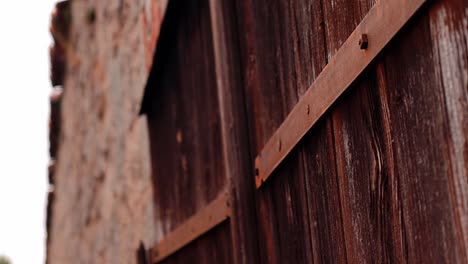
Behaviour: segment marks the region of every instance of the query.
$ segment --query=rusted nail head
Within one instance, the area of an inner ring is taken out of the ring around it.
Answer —
[[[361,34],[358,44],[360,47],[360,49],[367,49],[368,45],[368,39],[367,34]]]

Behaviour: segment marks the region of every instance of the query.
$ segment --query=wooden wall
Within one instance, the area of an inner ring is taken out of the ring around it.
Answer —
[[[405,263],[468,263],[468,118],[468,3],[463,0],[428,1],[410,20],[363,73],[314,126],[260,188],[255,191],[254,176],[254,158],[356,27],[376,3],[371,0],[344,0],[328,1],[306,0],[254,0],[211,2],[211,11],[207,0],[187,1],[176,27],[171,27],[170,56],[154,67],[162,82],[147,86],[154,91],[148,112],[151,131],[156,206],[161,213],[161,220],[171,222],[169,230],[192,214],[224,186],[228,186],[234,203],[231,219],[174,255],[174,262],[189,257],[192,263],[213,263],[213,259],[189,252],[220,250],[218,262],[255,263]],[[179,132],[184,135],[182,143],[177,144]]]
[[[155,62],[148,85],[157,89],[147,90],[148,105],[147,112],[151,143],[154,196],[155,211],[158,216],[154,224],[162,227],[162,234],[169,233],[223,192],[226,184],[223,161],[220,126],[220,113],[215,79],[213,45],[208,2],[204,0],[197,0],[184,3],[173,1],[169,3],[158,46]],[[183,251],[168,258],[162,263],[190,263],[194,259],[206,263],[231,263],[231,250],[229,225],[224,223],[187,247]]]

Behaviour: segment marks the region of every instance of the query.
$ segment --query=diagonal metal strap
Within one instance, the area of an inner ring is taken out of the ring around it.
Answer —
[[[194,215],[184,222],[174,230],[168,234],[150,250],[151,260],[155,263],[159,262],[173,254],[196,239],[220,224],[230,217],[231,213],[228,194],[223,191],[216,199],[200,210]]]
[[[378,1],[337,52],[292,110],[284,121],[268,141],[256,159],[256,187],[259,188],[305,135],[324,114],[338,98],[366,68],[423,4],[427,0],[384,0]]]

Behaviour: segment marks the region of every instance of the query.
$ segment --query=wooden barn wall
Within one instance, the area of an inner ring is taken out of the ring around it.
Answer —
[[[173,25],[165,38],[172,40],[162,47],[164,55],[152,75],[157,77],[148,117],[150,126],[155,204],[159,214],[157,222],[167,234],[212,200],[226,187],[231,196],[233,212],[230,218],[168,258],[163,263],[407,263],[468,263],[468,146],[467,142],[468,74],[468,3],[464,0],[430,1],[424,5],[363,73],[315,125],[261,187],[256,191],[254,181],[254,159],[333,56],[377,1],[373,0],[249,0],[235,1],[197,0],[183,1]]]
[[[256,207],[259,251],[261,263],[364,262],[403,262],[462,263],[467,261],[467,147],[466,141],[467,125],[467,2],[462,0],[430,1],[409,22],[374,62],[315,126],[261,188],[256,191]],[[323,1],[298,1],[261,0],[238,3],[244,83],[248,123],[250,128],[251,156],[258,154],[298,100],[373,5],[374,1],[353,0]]]
[[[183,3],[174,1],[169,2],[166,18],[164,22],[156,55],[155,62],[158,63],[151,74],[148,86],[151,90],[149,106],[147,110],[151,146],[155,210],[157,213],[156,226],[162,229],[162,237],[170,233],[223,192],[226,185],[220,127],[220,112],[215,79],[213,45],[208,0],[196,0]],[[190,263],[194,260],[205,263],[231,263],[231,251],[229,222],[223,224],[164,260],[163,263]]]

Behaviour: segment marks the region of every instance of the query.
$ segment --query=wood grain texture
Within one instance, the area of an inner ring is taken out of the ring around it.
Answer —
[[[405,257],[409,262],[446,263],[466,263],[466,253],[461,222],[455,188],[465,188],[452,180],[460,177],[452,172],[450,154],[453,135],[447,115],[447,107],[444,88],[439,74],[444,71],[439,64],[439,56],[431,44],[432,35],[430,27],[430,12],[426,12],[413,20],[403,33],[392,43],[383,59],[382,70],[378,72],[381,85],[379,89],[384,102],[383,111],[388,113],[389,127],[394,164],[393,169],[398,181],[399,197],[402,214],[402,229]],[[437,12],[438,6],[433,6],[431,12]]]
[[[213,44],[208,1],[173,2],[169,3],[156,54],[154,65],[145,95],[151,143],[154,193],[156,209],[159,218],[156,223],[164,233],[168,233],[218,196],[227,183],[224,164],[220,119],[220,113],[215,76]]]
[[[396,179],[389,176],[389,164],[385,161],[386,145],[385,132],[382,122],[379,105],[379,100],[376,90],[375,76],[373,72],[369,72],[364,78],[358,80],[348,95],[342,101],[338,102],[336,108],[333,112],[333,121],[338,179],[339,185],[346,249],[348,262],[355,263],[369,262],[386,263],[402,262],[403,256],[399,207],[394,205],[398,205]]]
[[[201,263],[210,263],[214,261],[232,262],[232,248],[229,222],[223,223],[231,215],[229,194],[230,190],[227,172],[225,165],[226,160],[223,133],[225,108],[220,105],[216,80],[215,57],[209,2],[204,0],[199,1],[171,1],[168,6],[146,91],[142,109],[148,116],[152,158],[153,180],[153,189],[156,214],[155,224],[161,233],[159,242],[151,249],[154,262],[175,263],[187,263],[195,260]],[[216,228],[221,224],[223,228]]]
[[[341,224],[339,215],[333,217],[337,231],[343,224],[345,237],[341,253],[346,252],[346,260],[353,263],[370,262],[404,262],[419,259],[410,257],[414,252],[408,244],[408,218],[412,219],[411,213],[405,210],[404,201],[408,198],[401,194],[401,180],[409,176],[405,173],[400,177],[397,167],[399,153],[395,153],[391,112],[387,107],[385,95],[376,91],[390,89],[386,80],[381,79],[382,65],[377,63],[377,73],[371,68],[352,85],[352,91],[343,97],[333,111],[333,122],[332,126],[339,188],[339,193],[331,193],[327,198],[339,197],[338,208],[343,212]],[[433,170],[431,176],[438,181],[446,182],[456,194],[449,200],[442,202],[450,207],[450,203],[460,205],[455,211],[454,218],[438,213],[421,225],[429,228],[433,222],[447,221],[453,223],[442,228],[446,231],[455,228],[457,233],[436,235],[426,238],[430,243],[417,249],[434,248],[433,252],[418,261],[459,261],[465,258],[464,227],[465,178],[456,175],[453,180],[449,174],[442,177]],[[299,251],[293,252],[282,248],[289,237],[281,237],[283,219],[279,216],[280,212],[287,212],[276,197],[282,193],[277,191],[275,195],[259,202],[260,231],[265,234],[265,244],[260,248],[266,248],[266,253],[263,257],[267,262],[284,261],[282,252],[286,252],[289,261],[303,260]],[[327,42],[328,56],[332,56],[334,51],[341,45],[353,28],[367,12],[373,3],[337,2],[330,6],[324,5]],[[463,93],[455,90],[458,100],[451,113],[453,122],[451,129],[456,131],[451,140],[463,141],[460,136],[467,129],[458,113],[466,112]],[[285,177],[288,183],[300,181],[299,172],[291,169],[286,173],[288,166],[295,166],[296,155],[293,151],[275,173],[275,177]],[[458,155],[456,170],[463,172],[465,159],[461,154],[463,150],[463,143],[456,152],[452,146],[451,155]],[[460,53],[466,50],[464,43],[453,39],[451,48],[459,53],[451,56],[458,58],[463,58]],[[433,63],[429,60],[421,63],[416,67],[427,68],[426,72],[435,71]],[[351,9],[360,11],[346,18],[337,14]],[[442,155],[437,162],[428,159],[426,163],[446,163],[450,160]],[[274,193],[274,182],[264,187],[264,193]],[[309,217],[314,218],[313,201],[309,199]],[[407,149],[413,156],[418,156],[424,144],[418,149]],[[462,87],[464,80],[459,73],[455,88]],[[462,30],[452,34],[452,38],[464,39]],[[405,50],[413,55],[417,46],[428,45],[421,43]],[[302,205],[301,195],[294,198],[284,197]],[[426,117],[429,123],[438,124],[437,118]],[[292,215],[293,222],[297,224],[302,215]],[[437,247],[444,244],[453,245],[453,250]],[[328,241],[324,235],[317,239],[318,244]],[[435,79],[430,72],[427,77],[415,78],[428,80]],[[430,49],[422,51],[429,59],[432,55]],[[402,83],[402,87],[412,88],[414,83]],[[275,151],[284,146],[284,142],[274,145]],[[413,34],[424,40],[424,33],[418,32]],[[333,175],[333,163],[328,170],[329,175]],[[420,200],[426,208],[435,207]],[[310,225],[314,226],[319,222],[311,220]],[[420,16],[410,21],[416,24]],[[455,73],[465,71],[461,69],[453,69]],[[394,53],[390,52],[383,55],[391,57]],[[310,159],[305,162],[306,166],[311,164]],[[458,65],[464,65],[465,61],[461,60]],[[444,134],[439,134],[437,138],[442,139]],[[455,43],[459,45],[459,49],[454,49]],[[434,103],[432,108],[437,108],[438,103]],[[313,196],[309,191],[304,195]],[[458,2],[458,10],[463,10]],[[426,235],[431,232],[422,230]],[[316,229],[312,229],[312,238]],[[454,82],[446,77],[447,82]],[[418,91],[422,96],[425,91]],[[258,121],[271,120],[275,117]],[[282,79],[280,71],[277,76]],[[397,120],[405,118],[401,115]],[[296,174],[296,179],[290,174]],[[443,260],[441,255],[447,255]],[[445,94],[439,90],[438,94]],[[411,28],[416,27],[410,23]],[[270,214],[278,216],[273,218]],[[284,101],[287,97],[282,96]]]
[[[392,202],[396,202],[396,183],[388,174],[388,164],[384,162],[386,148],[383,128],[379,104],[379,98],[376,92],[376,80],[373,66],[367,70],[349,87],[349,91],[345,93],[332,109],[333,133],[341,210],[347,261],[351,263],[374,262],[379,263],[402,262],[402,254],[398,210],[393,210]],[[328,56],[333,56],[358,24],[374,5],[374,1],[337,1],[332,5],[328,2],[324,2],[324,7]],[[346,14],[345,10],[354,10]],[[369,45],[373,45],[370,37]]]
[[[250,1],[252,19],[249,25],[253,30],[252,37],[246,45],[251,45],[249,51],[248,64],[245,68],[250,69],[246,85],[248,89],[246,93],[250,100],[249,113],[253,120],[254,128],[252,133],[253,153],[258,152],[307,88],[312,83],[316,76],[309,74],[313,72],[319,74],[325,64],[325,53],[323,49],[323,28],[321,22],[321,7],[319,1]],[[257,196],[257,203],[258,229],[261,263],[305,263],[313,261],[309,222],[308,217],[306,187],[303,175],[302,154],[295,151],[275,173],[275,178],[260,191]],[[310,60],[311,56],[316,59]]]
[[[330,116],[327,116],[320,120],[317,124],[304,139],[303,143],[299,144],[299,150],[303,152],[303,175],[305,182],[307,197],[307,207],[309,218],[308,222],[311,232],[311,238],[313,253],[313,263],[347,263],[347,258],[340,195],[338,180],[336,169],[333,130],[333,124]]]
[[[188,185],[176,187],[188,191],[186,195],[206,202],[224,186],[229,186],[233,210],[230,220],[203,235],[191,236],[191,242],[163,262],[174,263],[223,261],[229,255],[234,263],[461,263],[467,262],[467,143],[467,55],[466,4],[463,0],[450,0],[426,5],[410,19],[424,1],[414,0],[407,1],[339,0],[331,2],[310,0],[264,1],[244,0],[236,3],[214,1],[191,8],[199,12],[190,19],[203,17],[200,29],[193,23],[185,24],[177,38],[186,44],[169,49],[175,54],[167,64],[167,79],[161,84],[172,89],[161,90],[151,107],[152,114],[163,118],[161,124],[151,123],[152,136],[160,137],[153,146],[156,168],[171,171],[173,160],[188,152],[197,157],[189,167],[209,162],[208,170],[221,179],[200,183],[200,173]],[[271,177],[255,192],[253,157],[265,146],[279,152],[281,164],[272,166]],[[179,223],[187,219],[186,211],[195,212],[204,206],[189,200],[182,212],[173,213]],[[176,142],[185,142],[176,128],[185,122],[183,129],[193,134],[184,152],[179,152]],[[298,141],[270,143],[278,128]],[[365,51],[358,49],[357,38],[362,31],[369,34],[369,48]],[[314,120],[298,119],[291,123],[295,128],[284,126],[292,116],[310,114]],[[200,40],[188,39],[187,29],[209,35]],[[163,213],[185,200],[167,200]],[[163,137],[174,133],[176,143],[166,142]],[[177,175],[172,184],[187,179]],[[211,255],[215,247],[223,253]],[[158,178],[156,185],[169,180]],[[344,73],[351,78],[336,78]],[[174,91],[183,88],[186,95]],[[198,186],[195,192],[189,186]]]
[[[400,0],[396,1],[381,1],[374,6],[336,53],[325,68],[291,111],[288,116],[267,142],[258,156],[256,162],[259,173],[256,181],[257,189],[268,178],[273,171],[291,151],[305,134],[361,73],[425,1],[421,0]],[[370,42],[369,46],[365,51],[361,50],[357,44],[361,34],[367,34]]]
[[[460,244],[460,250],[465,252],[465,262],[468,252],[468,147],[468,76],[468,2],[457,0],[439,1],[429,12],[429,17],[431,40],[435,63],[439,68],[438,77],[443,90],[446,111],[447,129],[449,133],[447,141],[447,157],[450,161],[449,188],[451,201],[454,206],[454,221],[457,239]]]
[[[225,169],[225,174],[228,180],[227,184],[230,195],[230,201],[232,208],[232,215],[230,223],[232,242],[232,254],[234,258],[234,263],[258,263],[255,205],[254,188],[252,158],[253,154],[250,153],[249,128],[248,119],[245,106],[246,100],[243,90],[237,88],[243,86],[242,62],[240,58],[242,53],[240,46],[241,37],[238,33],[243,24],[238,21],[241,17],[245,17],[249,14],[242,14],[234,1],[224,1],[210,0],[210,9],[213,37],[218,98],[220,108],[221,128]]]

